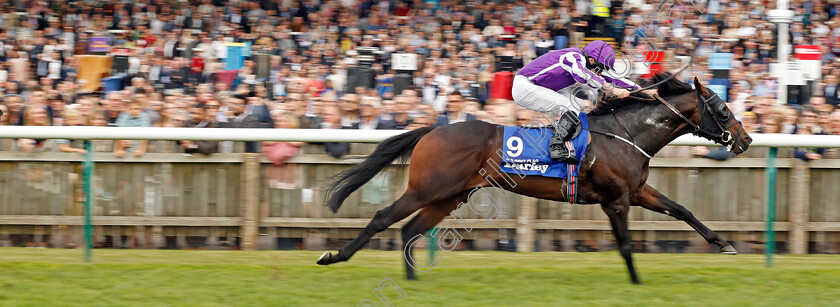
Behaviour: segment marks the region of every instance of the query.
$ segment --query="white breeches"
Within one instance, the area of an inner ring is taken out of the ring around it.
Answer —
[[[537,85],[533,83],[524,76],[518,75],[514,77],[512,89],[512,96],[515,102],[524,108],[552,115],[558,115],[570,110],[578,114],[584,107],[583,100],[574,96],[574,85],[556,92],[548,88]]]

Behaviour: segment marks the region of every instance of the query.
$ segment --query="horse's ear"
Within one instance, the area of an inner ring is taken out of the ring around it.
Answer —
[[[709,94],[705,87],[700,83],[699,79],[698,79],[695,75],[694,80],[695,89],[701,93],[704,97],[707,97]]]

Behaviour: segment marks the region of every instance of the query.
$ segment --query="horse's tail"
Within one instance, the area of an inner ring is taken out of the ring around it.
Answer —
[[[370,180],[383,169],[397,159],[405,161],[410,157],[413,150],[419,140],[434,129],[433,127],[424,127],[389,138],[378,145],[374,152],[365,159],[361,164],[337,174],[338,179],[330,185],[326,192],[327,198],[326,204],[333,212],[337,212],[345,199],[353,192]]]

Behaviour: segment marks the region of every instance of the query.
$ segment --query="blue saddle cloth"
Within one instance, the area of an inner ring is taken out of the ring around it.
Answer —
[[[566,178],[568,170],[566,163],[552,161],[549,156],[548,147],[549,141],[553,134],[552,128],[529,128],[514,126],[504,126],[503,158],[501,170],[507,173],[515,173],[523,175],[534,175],[559,178]],[[582,162],[588,141],[589,130],[583,130],[572,142],[579,161],[574,170],[573,176],[578,176],[578,171]],[[580,113],[579,118],[584,129],[589,127],[588,119],[586,113]]]

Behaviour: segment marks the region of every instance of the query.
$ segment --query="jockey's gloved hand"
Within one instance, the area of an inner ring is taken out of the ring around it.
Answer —
[[[613,87],[612,94],[617,97],[615,98],[619,98],[619,99],[628,97],[630,94],[630,93],[627,89],[621,88],[616,88],[618,87],[614,88]]]

